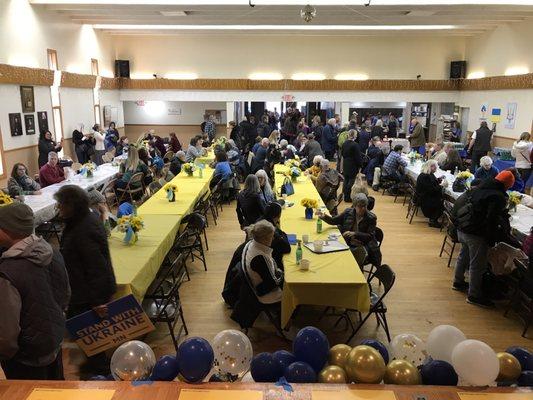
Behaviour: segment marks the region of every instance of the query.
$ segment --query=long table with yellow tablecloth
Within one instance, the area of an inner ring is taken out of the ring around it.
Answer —
[[[199,178],[199,171],[195,171],[194,175],[190,177],[183,172],[176,176],[171,182],[177,186],[176,202],[169,202],[164,189],[160,190],[138,208],[137,212],[144,220],[144,229],[139,232],[139,240],[132,246],[124,245],[123,240],[124,234],[114,230],[109,241],[110,251],[117,284],[116,299],[132,293],[138,300],[142,300],[148,288],[155,277],[166,255],[172,246],[183,217],[192,211],[196,203],[209,189],[209,183],[212,178],[214,170],[206,167],[202,172],[203,177]]]
[[[323,254],[315,254],[303,246],[303,258],[310,260],[310,271],[301,271],[296,263],[295,254],[295,246],[293,251],[283,259],[285,269],[281,321],[283,328],[287,325],[292,314],[298,305],[316,305],[355,309],[363,312],[368,311],[370,303],[368,286],[365,278],[350,250]],[[308,177],[302,176],[293,184],[295,193],[286,199],[295,205],[284,208],[281,218],[281,229],[288,234],[296,234],[299,240],[303,234],[308,234],[310,241],[327,239],[331,233],[338,233],[338,228],[324,223],[322,233],[316,234],[316,217],[310,220],[305,219],[305,208],[299,204],[303,198],[317,199],[322,206],[324,206],[314,185]],[[275,186],[278,193],[284,180],[283,172],[288,168],[282,165],[276,165],[275,170]]]

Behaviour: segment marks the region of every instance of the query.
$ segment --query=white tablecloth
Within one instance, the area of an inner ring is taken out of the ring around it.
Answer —
[[[92,178],[86,178],[78,174],[73,176],[62,182],[42,188],[42,194],[38,195],[25,196],[24,202],[31,207],[34,213],[35,221],[36,226],[52,219],[56,215],[55,204],[56,202],[53,197],[60,187],[67,185],[76,185],[84,189],[101,185],[113,178],[118,172],[118,166],[113,166],[110,164],[103,164],[94,171]]]
[[[533,210],[523,205],[518,205],[516,213],[512,214],[510,223],[511,227],[523,234],[528,235],[533,224]],[[435,175],[438,177],[444,176],[449,183],[448,187],[445,190],[447,194],[456,199],[463,193],[459,192],[453,192],[452,187],[455,178],[451,172],[438,169]],[[403,158],[408,162],[405,172],[416,180],[419,174],[421,173],[422,161],[417,161],[412,165],[406,157]]]
[[[388,138],[390,139],[385,139],[381,141],[381,142],[378,146],[381,148],[385,155],[389,154],[389,153],[396,145],[400,145],[404,146],[402,152],[406,154],[410,152],[410,143],[408,139],[402,138]]]

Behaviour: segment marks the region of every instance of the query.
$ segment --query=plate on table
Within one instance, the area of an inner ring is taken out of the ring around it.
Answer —
[[[324,241],[323,248],[322,246],[322,251],[319,252],[315,250],[314,246],[314,242],[310,242],[303,245],[313,252],[319,254],[335,252],[348,250],[350,248],[346,244],[342,243],[337,240],[327,240],[329,241]]]

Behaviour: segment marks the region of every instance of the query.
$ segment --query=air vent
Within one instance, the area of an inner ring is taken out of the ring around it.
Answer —
[[[189,12],[187,11],[160,11],[160,14],[166,17],[174,17],[187,16]]]

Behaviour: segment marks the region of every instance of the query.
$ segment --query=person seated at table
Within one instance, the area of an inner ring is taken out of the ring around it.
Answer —
[[[115,149],[115,156],[118,156],[122,155],[126,152],[127,152],[129,141],[127,137],[125,136],[121,136],[119,140]]]
[[[170,161],[170,172],[171,172],[176,176],[181,172],[182,166],[182,165],[186,163],[186,154],[184,151],[180,150],[180,151],[176,152],[172,159]]]
[[[243,247],[242,268],[244,272],[248,277],[251,283],[252,289],[260,303],[265,304],[273,304],[281,302],[283,282],[283,272],[277,264],[272,255],[273,251],[271,247],[275,233],[275,228],[273,224],[265,220],[261,220],[251,225],[247,229],[248,234],[252,239]]]
[[[194,162],[195,159],[202,156],[206,154],[206,150],[202,146],[203,140],[201,136],[197,135],[191,139],[190,144],[187,149],[186,156],[186,162]]]
[[[320,164],[323,157],[319,155],[318,155],[313,158],[312,163],[312,164],[309,168],[304,171],[304,174],[309,176],[313,183],[316,184],[316,180],[320,174],[321,170]]]
[[[441,169],[447,171],[451,171],[452,174],[455,173],[456,169],[459,171],[463,171],[467,168],[465,168],[461,158],[458,151],[454,148],[450,148],[448,152],[447,153],[447,157],[445,162],[442,166]]]
[[[280,222],[282,211],[282,206],[277,202],[270,202],[265,208],[264,219],[272,224],[275,228],[274,236],[270,246],[272,249],[272,256],[278,266],[282,269],[284,269],[283,260],[283,256],[291,252],[290,244],[287,236],[285,232],[280,229]]]
[[[143,178],[144,184],[147,185],[153,180],[151,173],[148,167],[140,158],[139,154],[141,149],[138,151],[132,145],[128,151],[128,157],[125,162],[121,163],[119,169],[119,174],[120,178],[117,180],[116,187],[123,189],[127,187],[133,175],[137,173],[143,173]],[[130,185],[131,189],[138,188],[142,184],[141,182],[137,183],[135,182]]]
[[[251,174],[246,177],[243,190],[237,195],[237,205],[236,210],[241,229],[256,222],[263,217],[266,204],[263,199],[260,185],[257,176]]]
[[[132,150],[136,150],[139,160],[140,160],[148,167],[152,165],[153,159],[148,150],[144,147],[140,147],[139,149],[132,148]]]
[[[19,196],[30,195],[37,195],[41,194],[41,188],[39,184],[34,180],[28,176],[27,169],[25,165],[21,163],[16,163],[13,167],[11,174],[11,176],[7,182],[9,195],[14,198]]]
[[[402,158],[401,154],[403,149],[403,145],[395,145],[394,149],[389,154],[385,160],[383,166],[383,174],[394,181],[396,183],[388,191],[393,194],[397,193],[399,185],[407,180],[404,169],[407,165],[407,161]]]
[[[219,151],[215,153],[216,164],[212,179],[210,183],[210,188],[212,188],[220,182],[229,181],[233,176],[233,172],[231,167],[228,161],[226,151]]]
[[[365,174],[368,185],[373,185],[374,172],[375,168],[381,166],[384,161],[384,154],[380,146],[381,140],[379,137],[373,137],[367,150],[367,156],[369,160],[366,166],[362,172]]]
[[[110,254],[106,231],[103,224],[97,215],[90,211],[88,194],[85,190],[75,185],[67,185],[61,187],[54,195],[57,205],[59,216],[65,224],[61,239],[60,247],[68,274],[72,293],[67,314],[68,319],[93,309],[98,315],[104,315],[107,311],[107,305],[116,291],[116,282]],[[90,357],[86,366],[81,366],[82,375],[109,375],[109,363],[104,352]]]
[[[442,167],[445,163],[447,158],[447,154],[449,150],[453,148],[452,144],[445,144],[438,142],[440,143],[436,143],[432,150],[428,153],[429,158],[435,160],[439,166],[440,167]]]
[[[320,165],[321,171],[316,180],[315,186],[320,196],[327,208],[332,215],[336,215],[337,211],[336,207],[337,203],[337,191],[340,185],[344,180],[344,177],[335,169],[330,168],[330,164],[329,160],[322,158],[320,161]]]
[[[46,164],[48,160],[48,156],[50,152],[60,152],[62,148],[63,139],[61,139],[60,143],[55,142],[52,137],[52,133],[48,130],[42,132],[39,139],[38,146],[39,155],[38,158],[38,162],[39,168]]]
[[[480,167],[475,171],[474,175],[475,179],[480,179],[482,180],[490,178],[495,178],[499,172],[497,168],[493,166],[493,160],[488,156],[483,156],[480,160]]]
[[[254,173],[261,169],[265,168],[265,162],[267,158],[267,155],[270,144],[269,138],[263,138],[260,143],[259,147],[254,154],[255,154],[252,160],[251,167],[251,172]]]
[[[516,159],[515,163],[515,167],[518,171],[523,181],[527,182],[531,173],[531,159],[533,148],[533,143],[530,136],[529,132],[523,132],[520,136],[519,140],[513,143],[513,146],[511,151],[511,155]]]
[[[295,147],[292,145],[290,145],[286,139],[282,139],[280,142],[280,149],[283,160],[287,160],[296,158],[295,157],[297,152]]]
[[[64,181],[65,179],[64,169],[59,165],[59,159],[57,153],[51,151],[48,155],[48,162],[40,168],[39,175],[39,181],[42,188]]]
[[[69,280],[62,255],[42,238],[34,235],[34,213],[28,205],[18,202],[0,207],[0,248],[4,249],[0,259],[0,291],[2,298],[0,302],[0,363],[7,380],[64,380],[61,346],[63,341],[65,326],[65,311],[69,303],[70,293]]]
[[[154,149],[155,149],[155,153],[154,156],[157,155],[161,157],[165,155],[167,151],[163,140],[160,136],[154,135],[152,137],[151,144]]]
[[[175,153],[183,149],[180,142],[176,135],[176,133],[172,132],[169,135],[170,138],[169,143],[169,150]]]
[[[260,185],[261,193],[261,197],[265,204],[268,204],[276,200],[276,197],[271,187],[269,179],[267,174],[265,170],[261,169],[254,174],[258,179]]]
[[[520,193],[524,193],[525,183],[520,174],[516,168],[512,167],[505,170],[506,171],[510,171],[513,175],[515,179],[514,183],[509,190],[512,191],[516,191]]]
[[[320,211],[316,215],[329,225],[337,225],[350,249],[355,252],[357,247],[364,247],[368,255],[367,261],[375,265],[381,265],[382,256],[379,246],[375,237],[375,233],[377,224],[377,217],[367,209],[368,203],[368,199],[366,195],[362,193],[356,193],[352,199],[352,207],[347,208],[340,214],[336,216],[330,216]]]
[[[417,178],[415,191],[416,193],[416,197],[424,216],[429,218],[429,227],[441,228],[441,225],[438,220],[442,215],[444,209],[443,190],[442,185],[441,187],[442,178],[438,178],[434,175],[438,168],[437,160],[429,160],[424,163],[421,169],[421,172]]]
[[[254,154],[254,156],[261,145],[261,142],[263,138],[261,136],[257,136],[255,139],[254,145],[252,146],[251,151]]]
[[[304,146],[302,150],[300,150],[300,157],[307,159],[307,165],[310,165],[315,156],[319,155],[325,157],[320,144],[315,138],[315,136],[312,132],[305,137],[303,139]]]

